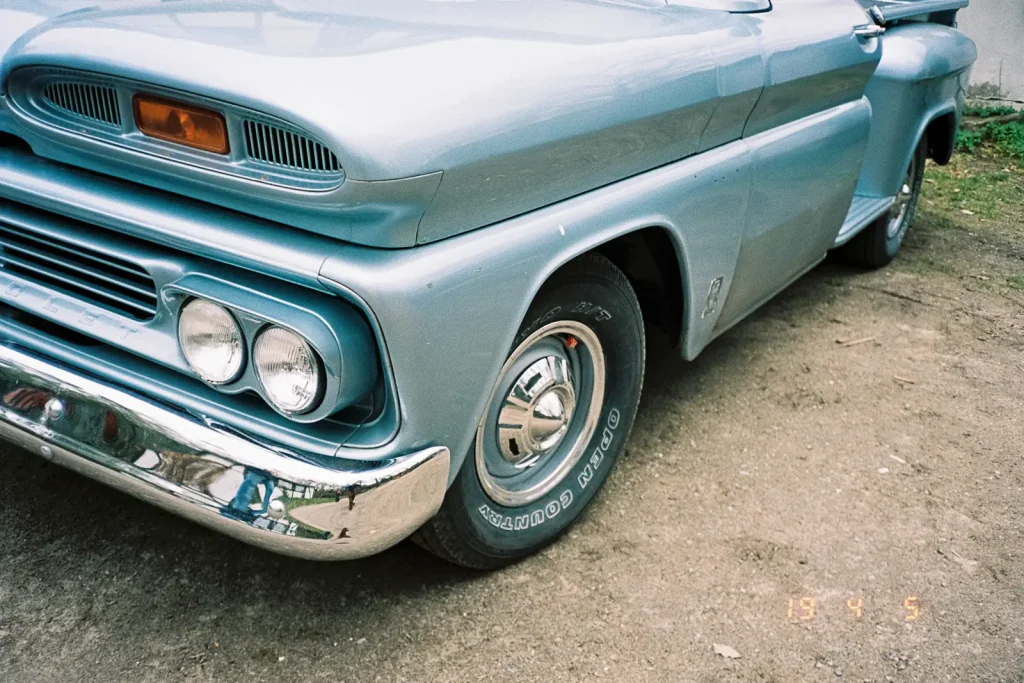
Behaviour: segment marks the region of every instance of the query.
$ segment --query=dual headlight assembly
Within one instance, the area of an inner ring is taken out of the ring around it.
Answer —
[[[271,324],[258,331],[253,344],[251,363],[266,398],[280,411],[287,414],[301,414],[313,409],[321,396],[323,369],[321,361],[308,342],[293,331]],[[196,374],[211,385],[223,385],[233,382],[243,374],[248,361],[246,340],[234,316],[224,307],[209,300],[194,298],[186,303],[180,311],[178,326],[179,344],[187,362]]]

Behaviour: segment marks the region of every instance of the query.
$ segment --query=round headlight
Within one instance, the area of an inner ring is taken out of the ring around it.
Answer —
[[[280,410],[287,413],[301,413],[312,408],[318,397],[321,380],[320,361],[308,343],[300,336],[288,330],[278,327],[270,327],[259,335],[254,345],[253,360],[258,377],[269,400]]]
[[[224,384],[237,378],[244,364],[245,352],[242,334],[233,316],[223,307],[203,299],[193,299],[184,306],[180,314],[178,324],[178,338],[184,356],[195,373],[210,384]]]

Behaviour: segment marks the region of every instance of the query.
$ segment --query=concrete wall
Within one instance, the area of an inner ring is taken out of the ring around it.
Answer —
[[[988,95],[1000,92],[1006,97],[1024,101],[1024,0],[972,0],[971,5],[959,14],[960,29],[973,38],[979,46],[979,59],[974,69],[972,79],[972,92]],[[977,90],[987,84],[994,86],[991,93]]]

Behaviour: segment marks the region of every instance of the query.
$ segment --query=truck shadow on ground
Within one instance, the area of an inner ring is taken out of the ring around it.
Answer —
[[[7,577],[10,591],[37,591],[36,603],[61,598],[61,585],[72,580],[97,600],[109,599],[105,620],[139,624],[160,618],[186,621],[204,613],[257,619],[249,613],[272,615],[278,630],[287,633],[292,620],[297,634],[319,618],[329,619],[364,602],[395,604],[469,583],[488,580],[488,575],[464,570],[440,561],[408,541],[378,556],[354,562],[325,564],[280,557],[229,539],[20,451],[7,450],[0,457],[0,498],[3,502],[0,538],[0,578]],[[693,363],[683,361],[664,335],[651,331],[644,396],[638,420],[645,429],[667,417],[660,406],[666,396],[700,403],[707,383],[723,373],[744,373],[744,357],[756,344],[756,321],[766,318],[786,319],[796,325],[824,302],[843,294],[836,285],[858,274],[827,263],[815,270],[713,344]],[[377,613],[375,628],[388,628],[389,618]],[[600,515],[600,506],[587,513]]]

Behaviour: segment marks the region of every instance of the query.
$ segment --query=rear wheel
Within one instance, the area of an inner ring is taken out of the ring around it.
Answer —
[[[840,254],[844,260],[853,265],[871,268],[878,268],[886,265],[893,260],[901,247],[909,227],[914,217],[922,188],[928,148],[927,141],[923,136],[913,155],[900,190],[893,205],[888,212],[862,231],[840,250]]]
[[[472,452],[468,454],[439,511],[416,535],[417,542],[444,559],[472,568],[489,569],[508,564],[551,543],[579,517],[603,484],[626,441],[634,419],[642,385],[645,341],[640,309],[634,293],[623,273],[602,256],[588,254],[571,262],[553,276],[535,298],[496,383],[478,427]]]

